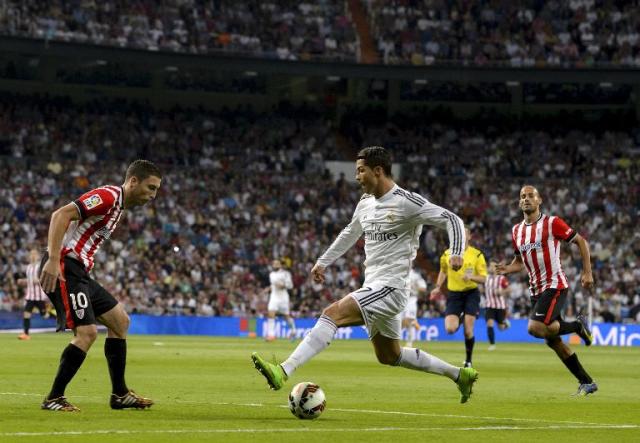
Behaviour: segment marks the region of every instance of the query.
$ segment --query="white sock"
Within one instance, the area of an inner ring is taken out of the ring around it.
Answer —
[[[454,381],[456,381],[459,375],[460,368],[451,365],[436,357],[416,348],[403,347],[397,365],[407,368],[440,375],[444,375]]]
[[[273,318],[268,318],[267,323],[267,337],[274,337],[275,335],[275,319]]]
[[[413,324],[411,324],[408,328],[408,341],[412,343],[416,338],[416,330]]]
[[[288,322],[290,329],[290,333],[289,331],[290,336],[295,336],[296,332],[295,322],[294,322],[293,318],[289,317]]]
[[[296,369],[304,364],[327,347],[331,342],[335,334],[337,327],[333,320],[323,314],[314,326],[292,353],[281,365],[288,377],[291,376]]]

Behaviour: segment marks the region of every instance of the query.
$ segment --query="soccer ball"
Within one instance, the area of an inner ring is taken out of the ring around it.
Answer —
[[[295,385],[289,395],[289,408],[293,415],[301,419],[314,419],[320,416],[324,410],[326,405],[325,395],[323,391],[317,384],[310,382],[303,382]]]

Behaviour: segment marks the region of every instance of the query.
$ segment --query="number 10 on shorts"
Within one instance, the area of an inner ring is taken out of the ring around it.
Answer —
[[[70,293],[69,295],[72,303],[73,309],[76,310],[80,308],[84,309],[88,307],[88,300],[84,292],[79,292],[76,294]]]

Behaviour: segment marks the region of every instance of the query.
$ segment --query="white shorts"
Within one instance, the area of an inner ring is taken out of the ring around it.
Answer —
[[[410,296],[408,300],[407,304],[403,312],[402,317],[404,319],[416,319],[417,317],[418,305],[417,300],[417,296]]]
[[[359,307],[365,323],[370,338],[374,337],[378,333],[384,337],[401,340],[401,328],[402,312],[407,302],[409,294],[408,290],[404,290],[385,286],[378,286],[374,285],[362,288],[349,294],[355,300]]]
[[[276,312],[276,314],[286,315],[290,315],[290,305],[288,297],[270,297],[267,310],[270,312]]]

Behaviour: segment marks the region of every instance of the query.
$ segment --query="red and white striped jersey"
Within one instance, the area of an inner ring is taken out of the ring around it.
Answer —
[[[533,296],[539,295],[545,290],[550,288],[559,289],[565,289],[568,285],[566,277],[561,266],[560,253],[560,239],[569,242],[573,240],[577,234],[565,221],[558,217],[541,214],[537,221],[527,225],[524,221],[512,227],[512,242],[515,254],[520,255],[529,275],[530,291]]]
[[[504,297],[500,295],[500,290],[508,287],[509,285],[508,279],[502,275],[498,275],[488,274],[484,287],[485,288],[486,308],[501,309],[506,309],[507,305]]]
[[[39,282],[39,277],[38,273],[39,263],[32,263],[27,266],[26,271],[26,281],[27,283],[25,293],[25,300],[30,301],[43,301],[47,300],[47,296],[42,289]]]
[[[69,255],[81,261],[88,273],[93,267],[93,257],[102,243],[109,238],[115,229],[123,211],[123,189],[119,186],[104,186],[85,193],[73,202],[77,207],[80,214],[80,220],[72,223],[68,229],[63,243],[62,256]]]

